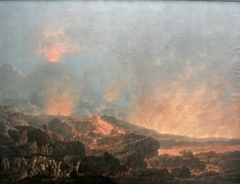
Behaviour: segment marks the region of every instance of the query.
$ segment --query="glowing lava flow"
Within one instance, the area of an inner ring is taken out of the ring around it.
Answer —
[[[95,127],[95,132],[99,134],[105,135],[109,135],[114,128],[113,126],[102,120],[101,121],[101,117],[99,116],[95,116],[93,117],[88,119],[88,121],[92,122],[94,127]]]

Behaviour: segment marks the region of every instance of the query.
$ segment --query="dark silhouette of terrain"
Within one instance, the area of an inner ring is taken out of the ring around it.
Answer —
[[[225,152],[219,153],[212,151],[195,154],[191,151],[183,150],[178,155],[158,154],[158,150],[161,149],[162,139],[167,137],[173,139],[173,146],[184,140],[188,145],[192,145],[191,138],[157,134],[150,135],[153,131],[132,125],[108,116],[79,117],[69,116],[49,116],[45,115],[37,116],[27,116],[23,113],[13,106],[0,106],[0,132],[1,140],[0,144],[1,168],[1,182],[4,183],[235,183],[239,182],[240,176],[240,151]],[[194,139],[195,142],[204,145],[211,144],[214,140],[202,140]],[[223,139],[218,141],[219,144],[232,144],[231,140],[227,140]]]

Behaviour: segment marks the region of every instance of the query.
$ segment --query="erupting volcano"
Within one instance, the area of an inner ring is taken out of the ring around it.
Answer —
[[[45,51],[45,55],[49,62],[59,62],[61,60],[62,56],[62,54],[59,50],[55,49],[53,49]]]
[[[79,49],[78,50],[78,45],[71,40],[65,33],[61,28],[60,30],[56,31],[47,31],[40,34],[37,49],[40,54],[45,56],[49,62],[60,62],[64,54],[72,54],[76,53]]]
[[[233,3],[220,3],[150,2],[79,2],[75,1],[58,3],[41,1],[37,3],[33,2],[0,1],[0,147],[0,183],[24,184],[29,183],[57,184],[62,183],[106,183],[118,184],[134,183],[147,184],[164,183],[179,184],[186,183],[211,184],[240,183],[240,62],[239,58],[240,28],[240,9]]]

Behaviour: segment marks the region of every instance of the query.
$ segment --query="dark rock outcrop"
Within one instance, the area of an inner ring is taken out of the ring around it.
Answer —
[[[58,142],[54,144],[51,144],[51,145],[53,149],[53,154],[57,157],[62,158],[68,155],[78,155],[82,158],[85,157],[85,151],[84,146],[81,142],[75,141],[73,142]]]
[[[110,154],[107,152],[106,152],[101,156],[89,156],[85,158],[84,162],[88,163],[87,164],[87,172],[95,173],[103,175],[115,175],[120,173],[127,172],[128,170],[125,166],[121,165],[119,160],[115,158]]]
[[[65,140],[66,139],[71,139],[76,131],[75,127],[71,124],[66,122],[62,122],[60,119],[56,118],[55,119],[49,122],[48,127],[51,130],[63,136]]]
[[[26,152],[27,152],[28,155],[30,155],[38,153],[38,147],[37,142],[29,142],[23,146],[22,145],[22,149]]]
[[[42,145],[48,142],[51,142],[52,140],[52,135],[51,131],[47,131],[42,129],[36,128],[36,129],[29,131],[28,132],[28,140],[29,142],[33,142],[35,141],[39,144],[37,145]]]
[[[162,179],[164,181],[168,180],[172,180],[173,178],[174,177],[170,174],[166,168],[162,169],[148,168],[138,168],[134,170],[133,169],[130,173],[132,177],[133,176],[137,178],[142,178],[147,179],[151,181],[151,180],[155,181],[153,180],[160,180]]]
[[[159,168],[163,168],[168,167],[168,168],[185,166],[186,167],[196,170],[201,171],[205,170],[206,164],[202,161],[200,161],[200,159],[192,157],[190,158],[186,158],[186,154],[185,156],[170,156],[166,154],[167,155],[161,155],[155,156],[149,159],[149,162],[152,167]]]
[[[8,132],[9,136],[10,135],[14,142],[18,143],[19,145],[23,145],[27,143],[28,141],[28,134],[26,129],[23,129],[19,131],[18,129],[10,129]]]
[[[184,166],[183,167],[177,168],[172,168],[171,170],[171,174],[176,178],[189,178],[191,177],[191,173],[189,169],[190,168],[188,168]]]
[[[154,139],[150,137],[146,137],[141,135],[132,134],[128,134],[121,137],[123,138],[113,146],[110,148],[111,152],[115,157],[119,159],[122,164],[133,168],[144,167],[148,166],[147,165],[144,160],[145,158],[150,157],[151,157],[158,154],[158,150],[160,146],[159,142]]]
[[[7,120],[12,123],[10,124],[13,126],[27,126],[28,124],[26,120],[25,122],[25,115],[23,113],[15,112],[13,113],[12,113],[8,115],[8,119]]]

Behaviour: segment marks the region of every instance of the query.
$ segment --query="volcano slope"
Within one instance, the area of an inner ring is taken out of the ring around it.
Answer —
[[[1,164],[1,183],[81,183],[175,183],[232,183],[240,181],[240,152],[236,151],[221,153],[209,152],[194,154],[190,151],[183,151],[177,155],[159,155],[160,143],[156,139],[149,136],[149,130],[134,126],[125,122],[119,121],[111,117],[103,116],[83,117],[39,115],[41,116],[27,116],[22,113],[13,106],[0,106]],[[142,132],[141,134],[136,131]]]

